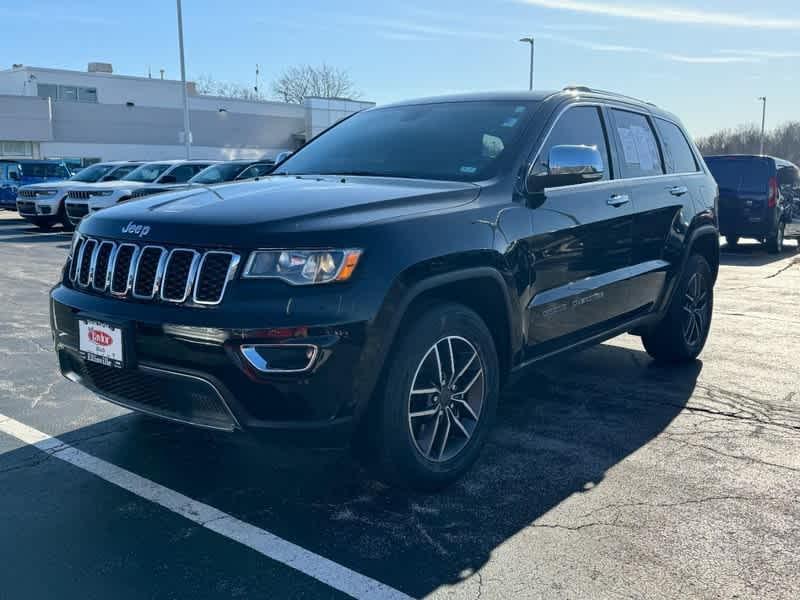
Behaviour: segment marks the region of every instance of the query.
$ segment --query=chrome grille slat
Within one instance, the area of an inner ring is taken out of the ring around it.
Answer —
[[[87,287],[91,281],[92,271],[92,266],[96,249],[98,245],[96,240],[92,239],[87,239],[82,246],[81,249],[79,261],[77,282],[82,287]]]
[[[214,250],[205,251],[182,247],[168,248],[157,245],[141,245],[130,242],[117,242],[77,235],[69,258],[68,279],[77,287],[122,299],[126,298],[147,301],[206,306],[217,305],[222,301],[229,282],[236,275],[241,255],[230,251]]]

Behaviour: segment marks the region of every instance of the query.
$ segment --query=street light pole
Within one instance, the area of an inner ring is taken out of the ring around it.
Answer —
[[[530,61],[529,84],[529,90],[533,90],[534,84],[534,67],[535,45],[535,38],[531,36],[522,38],[518,41],[530,44]]]
[[[182,87],[184,140],[187,161],[191,158],[191,148],[192,138],[190,128],[190,121],[185,69],[183,32],[182,15],[181,0],[176,0],[177,6],[178,37],[179,43],[180,67]]]
[[[761,127],[760,150],[760,155],[763,156],[765,148],[765,126],[766,110],[767,96],[757,98],[762,102],[762,122]]]

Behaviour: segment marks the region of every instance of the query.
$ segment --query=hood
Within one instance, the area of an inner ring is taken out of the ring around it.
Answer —
[[[152,185],[140,182],[117,180],[117,181],[86,183],[78,183],[74,182],[70,189],[83,190],[81,189],[98,190],[135,189],[147,185]]]
[[[86,234],[117,239],[140,239],[139,235],[121,232],[132,222],[148,232],[146,241],[151,242],[239,247],[264,245],[284,237],[300,237],[310,243],[314,233],[356,228],[379,221],[406,218],[424,212],[448,210],[474,200],[479,195],[480,187],[471,183],[427,181],[370,177],[310,177],[281,176],[264,178],[258,181],[198,187],[146,197],[101,211],[84,220],[80,230]]]
[[[34,184],[26,184],[18,189],[25,190],[57,189],[62,189],[72,187],[76,185],[76,182],[72,182],[65,180],[56,180],[56,181],[36,183]]]

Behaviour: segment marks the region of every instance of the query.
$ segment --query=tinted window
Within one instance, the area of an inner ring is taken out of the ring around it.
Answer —
[[[301,174],[353,174],[463,181],[477,181],[494,177],[505,163],[512,160],[521,132],[537,104],[532,102],[489,101],[469,101],[390,107],[364,111],[345,120],[309,143],[281,164],[278,173]]]
[[[769,159],[757,157],[710,157],[705,160],[721,191],[736,192],[743,192],[766,193],[770,176],[772,171]]]
[[[569,109],[560,117],[547,139],[533,170],[533,174],[546,174],[548,169],[548,159],[550,151],[554,146],[567,145],[581,145],[594,147],[600,152],[604,167],[603,179],[609,179],[611,175],[608,147],[599,108],[592,106],[583,106]]]
[[[189,180],[196,173],[195,168],[191,165],[182,165],[176,167],[169,172],[169,176],[174,177],[174,181],[178,183],[183,183]]]
[[[94,182],[98,181],[107,174],[114,168],[113,165],[105,165],[99,164],[90,166],[82,170],[69,179],[72,181],[85,182]]]
[[[237,179],[245,179],[258,177],[266,175],[270,173],[274,169],[274,165],[266,163],[264,164],[259,164],[250,166],[237,176]]]
[[[126,176],[139,167],[138,163],[130,165],[119,166],[108,175],[103,179],[109,181],[118,180]]]
[[[24,176],[28,177],[45,178],[66,178],[70,176],[67,170],[63,165],[48,163],[25,163],[22,170]]]
[[[126,176],[121,179],[128,181],[134,181],[147,183],[151,183],[154,181],[172,165],[168,163],[147,164],[142,165],[132,171]]]
[[[613,131],[617,141],[620,157],[620,170],[623,178],[643,177],[664,174],[661,158],[655,136],[649,121],[644,115],[626,111],[611,109],[614,121]]]
[[[678,126],[670,122],[660,119],[654,119],[661,138],[665,164],[668,173],[688,173],[697,171],[698,167],[692,151],[686,138]]]
[[[232,180],[238,176],[247,165],[246,163],[225,163],[210,166],[200,172],[191,179],[191,183],[210,184],[219,183]]]

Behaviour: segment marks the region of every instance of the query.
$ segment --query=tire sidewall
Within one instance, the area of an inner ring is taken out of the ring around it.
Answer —
[[[443,304],[427,310],[405,334],[392,355],[383,395],[380,425],[384,470],[390,472],[396,483],[434,489],[450,483],[468,469],[476,459],[486,441],[494,419],[499,393],[499,364],[493,338],[485,324],[474,311],[458,304]],[[418,365],[428,350],[441,338],[453,335],[464,337],[475,347],[484,368],[485,397],[479,422],[475,432],[465,448],[456,456],[446,462],[433,462],[422,456],[415,445],[408,423],[408,397]]]
[[[713,291],[713,276],[707,261],[701,256],[695,253],[690,258],[683,275],[675,302],[672,307],[673,313],[681,327],[680,336],[688,357],[696,358],[704,347],[710,332],[713,315],[714,296]],[[701,274],[706,282],[708,297],[708,316],[706,326],[696,345],[690,345],[686,342],[683,332],[683,303],[690,280],[694,274]]]

